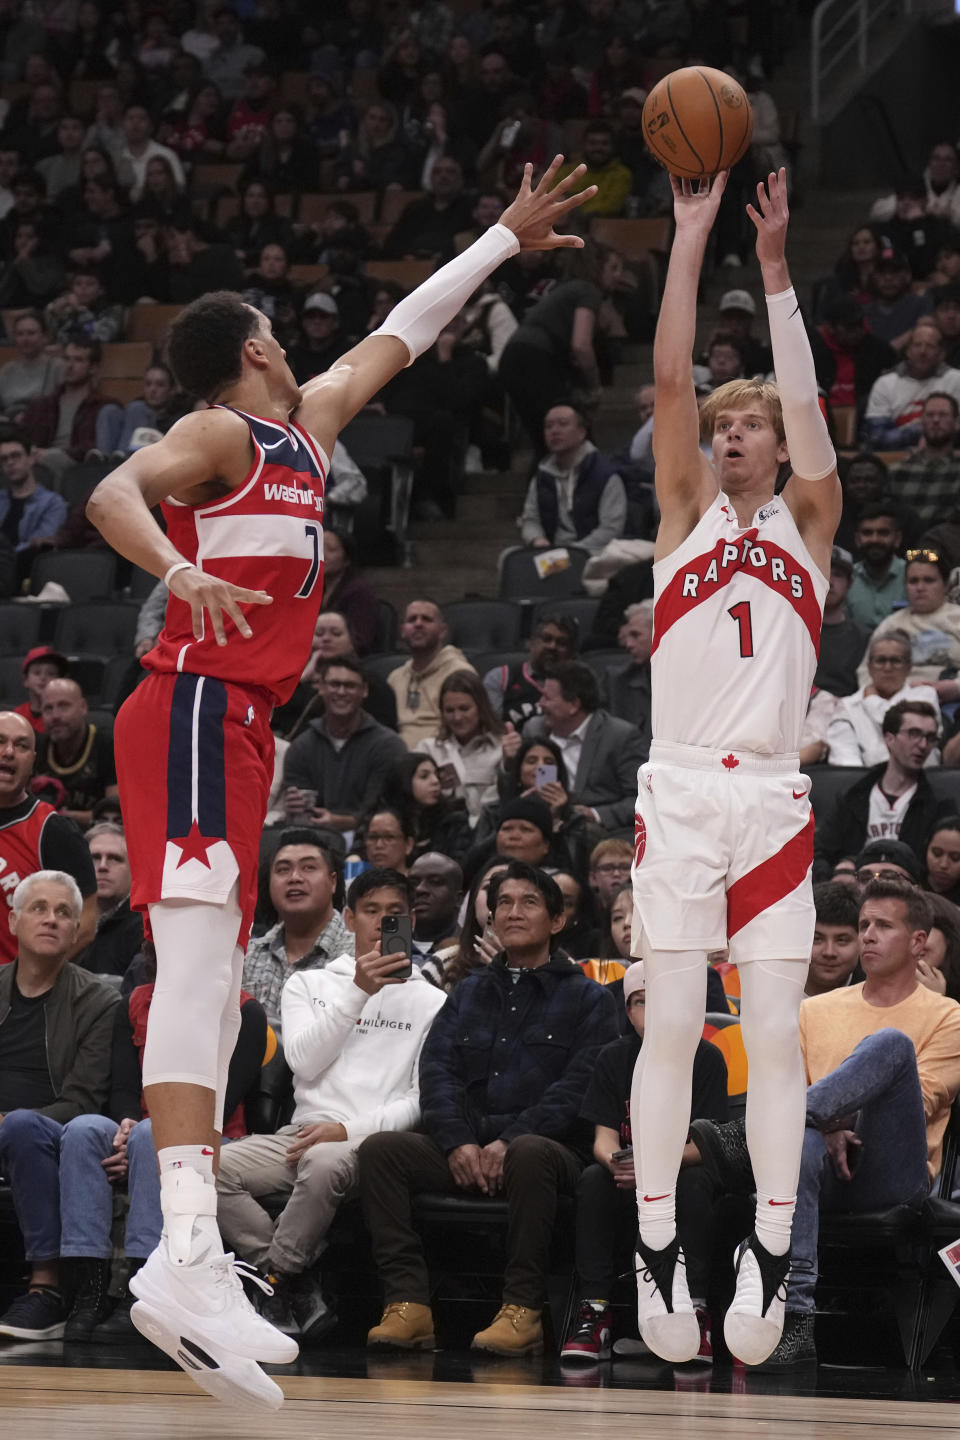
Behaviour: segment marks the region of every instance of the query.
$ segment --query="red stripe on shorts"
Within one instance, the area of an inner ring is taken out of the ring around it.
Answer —
[[[734,935],[758,915],[796,889],[804,879],[813,859],[814,816],[811,812],[806,825],[777,852],[738,880],[727,890],[727,930],[728,938]]]

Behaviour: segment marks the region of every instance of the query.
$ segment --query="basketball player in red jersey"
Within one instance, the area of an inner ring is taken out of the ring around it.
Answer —
[[[842,507],[835,455],[820,411],[812,357],[785,259],[788,212],[784,170],[758,186],[758,207],[749,206],[767,303],[777,385],[738,380],[717,388],[699,415],[691,375],[698,284],[704,253],[727,176],[695,185],[673,179],[676,230],[654,348],[656,486],[662,517],[655,549],[652,669],[653,745],[639,777],[634,875],[634,949],[646,962],[647,1012],[644,1048],[632,1089],[639,1216],[638,1305],[642,1336],[653,1351],[674,1363],[694,1358],[701,1342],[675,1229],[675,1183],[689,1124],[692,1061],[704,1020],[707,953],[728,944],[741,973],[741,1027],[749,1059],[747,1138],[757,1184],[756,1229],[738,1250],[736,1292],[723,1326],[729,1350],[747,1364],[761,1364],[780,1341],[805,1115],[805,1081],[797,1025],[814,925],[810,879],[813,821],[798,758],[800,733],[816,663],[833,538]],[[781,464],[793,470],[781,494],[774,493]],[[699,450],[701,433],[712,438],[712,465]]]
[[[516,200],[478,241],[397,305],[385,324],[300,390],[266,318],[231,292],[206,295],[187,307],[172,326],[169,357],[180,387],[207,400],[212,408],[183,417],[158,443],[140,451],[102,481],[88,503],[88,515],[114,549],[166,582],[171,593],[163,632],[143,663],[151,673],[123,706],[114,729],[117,767],[133,880],[131,903],[148,912],[159,964],[143,1062],[144,1089],[158,1151],[164,1230],[160,1245],[130,1285],[138,1300],[130,1314],[138,1327],[213,1395],[274,1408],[283,1394],[256,1362],[287,1363],[297,1356],[297,1343],[265,1322],[246,1300],[234,1258],[224,1254],[216,1224],[215,1170],[227,1069],[238,1031],[241,967],[256,896],[257,857],[274,759],[269,711],[292,694],[306,660],[322,593],[324,482],[337,433],[390,379],[426,350],[487,276],[517,250],[583,245],[553,228],[596,190],[572,192],[585,167],[553,186],[563,158],[558,156],[534,188],[529,164]],[[153,521],[149,507],[163,502],[167,535]]]

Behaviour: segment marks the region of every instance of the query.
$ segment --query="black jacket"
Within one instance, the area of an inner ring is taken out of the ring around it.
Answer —
[[[886,771],[883,763],[872,768],[837,799],[832,809],[818,824],[815,832],[813,878],[815,882],[829,879],[834,865],[844,856],[857,855],[867,843],[867,827],[871,789]],[[935,819],[956,809],[954,803],[949,800],[938,801],[925,775],[921,771],[916,789],[905,814],[899,837],[923,861],[927,836]]]

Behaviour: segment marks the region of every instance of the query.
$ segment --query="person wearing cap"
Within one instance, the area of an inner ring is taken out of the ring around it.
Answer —
[[[83,899],[80,927],[69,954],[74,955],[93,940],[97,922],[97,882],[89,849],[76,824],[31,792],[31,781],[36,759],[36,735],[28,719],[9,710],[0,712],[0,875],[4,876],[0,890],[8,908],[12,908],[13,892],[24,878],[41,870],[60,870],[74,877]],[[0,916],[0,967],[16,959],[16,941],[4,916]]]
[[[589,1161],[591,1137],[578,1111],[600,1047],[617,1037],[615,1000],[559,948],[557,938],[565,921],[563,896],[555,881],[538,868],[513,860],[491,880],[488,907],[504,950],[453,988],[426,1037],[420,1059],[421,1134],[383,1132],[366,1138],[359,1149],[361,1203],[386,1304],[382,1320],[368,1333],[367,1346],[408,1350],[435,1348],[435,1330],[423,1244],[412,1217],[412,1197],[419,1191],[506,1198],[509,1215],[501,1307],[492,1324],[474,1336],[471,1348],[514,1357],[539,1352],[543,1346],[542,1314],[549,1247],[560,1195],[573,1196],[583,1165]]]
[[[960,406],[957,397],[946,389],[936,388],[924,399],[919,422],[919,432],[915,448],[891,469],[891,489],[898,502],[914,510],[922,524],[930,527],[947,519],[955,509],[960,491],[960,456],[956,451]]]
[[[914,851],[903,840],[880,839],[870,841],[854,859],[856,879],[861,888],[876,879],[898,879],[915,886],[920,886],[923,876],[923,866]]]
[[[643,960],[634,962],[622,977],[623,998],[631,1030],[602,1048],[597,1058],[579,1114],[594,1127],[593,1162],[582,1171],[577,1190],[575,1267],[577,1274],[577,1304],[561,1349],[561,1361],[588,1364],[610,1358],[613,1315],[610,1303],[617,1275],[632,1267],[631,1255],[636,1237],[636,1179],[632,1153],[620,1158],[625,1150],[632,1151],[633,1137],[629,1104],[632,1076],[643,1042],[646,992]],[[692,1150],[679,1171],[677,1190],[677,1226],[686,1259],[688,1287],[701,1327],[701,1349],[697,1360],[711,1362],[710,1319],[706,1307],[712,1255],[715,1205],[711,1180],[704,1166],[690,1164]],[[701,1038],[693,1060],[691,1119],[705,1118],[721,1124],[728,1119],[727,1066],[717,1048]]]
[[[868,680],[854,693],[837,702],[826,733],[829,763],[836,766],[867,767],[886,762],[887,749],[882,730],[883,717],[888,709],[901,700],[918,700],[931,705],[939,716],[940,710],[937,692],[932,686],[915,684],[911,682],[912,646],[910,636],[903,631],[893,630],[884,635],[872,637],[867,654]],[[934,749],[927,755],[926,768],[940,763],[940,752]]]
[[[353,338],[342,332],[337,302],[333,296],[323,291],[316,291],[307,296],[302,309],[299,334],[294,344],[288,348],[287,358],[298,384],[304,384],[310,379],[329,368],[354,342]]]
[[[740,345],[746,375],[768,374],[773,368],[772,350],[753,333],[753,326],[757,312],[756,301],[748,291],[743,289],[732,289],[722,295],[719,302],[720,329],[736,337]]]
[[[64,677],[69,669],[66,656],[49,646],[38,646],[30,650],[24,658],[22,667],[23,683],[28,699],[14,709],[14,713],[21,715],[30,723],[36,734],[44,734],[44,723],[42,713],[42,700],[45,689],[50,680]]]
[[[829,880],[833,866],[842,856],[859,855],[870,840],[900,840],[918,857],[924,854],[927,836],[936,818],[955,809],[955,801],[938,801],[923,770],[928,756],[940,739],[940,721],[937,709],[924,701],[902,700],[892,705],[883,716],[882,729],[888,760],[872,768],[834,801],[833,808],[819,819],[814,838],[814,880]]]
[[[885,246],[877,257],[870,279],[870,285],[875,297],[864,308],[865,317],[871,333],[888,342],[898,350],[903,349],[913,328],[922,317],[930,314],[932,303],[930,295],[918,295],[912,292],[912,273],[908,258],[897,250]]]
[[[823,302],[823,322],[810,330],[810,341],[818,383],[831,410],[838,406],[856,406],[858,422],[862,418],[872,386],[881,375],[897,363],[897,354],[888,342],[872,334],[866,327],[863,309],[852,294],[836,294]]]
[[[554,830],[552,813],[547,802],[536,796],[519,796],[502,807],[496,836],[495,853],[549,870],[554,868],[546,864],[553,844]]]
[[[919,1210],[941,1168],[943,1139],[960,1082],[960,1009],[955,1001],[923,984],[922,960],[928,936],[935,923],[929,900],[915,885],[890,878],[871,879],[862,895],[859,913],[860,955],[865,981],[806,999],[800,1009],[800,1036],[807,1081],[805,1127],[796,1212],[791,1235],[791,1272],[787,1283],[785,1335],[790,1339],[765,1363],[768,1370],[816,1362],[814,1319],[820,1211],[867,1212],[900,1204]],[[706,1119],[691,1124],[691,1140],[721,1193],[750,1194],[755,1184],[747,1151],[743,1119],[719,1126]]]
[[[871,449],[903,450],[916,444],[921,439],[921,424],[924,402],[934,391],[948,394],[960,405],[960,370],[947,366],[944,360],[943,336],[931,321],[917,323],[911,332],[903,351],[903,360],[892,370],[880,376],[871,387],[864,420],[864,431]]]
[[[857,665],[865,650],[870,634],[869,629],[852,620],[847,612],[846,601],[853,577],[853,558],[849,551],[838,545],[834,545],[831,554],[830,583],[824,607],[818,666],[814,678],[814,685],[836,696],[850,695],[857,688]]]

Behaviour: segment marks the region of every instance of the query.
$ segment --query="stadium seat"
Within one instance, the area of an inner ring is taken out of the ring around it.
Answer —
[[[158,582],[158,578],[149,572],[135,566],[132,569],[127,591],[129,598],[141,605],[152,592]]]
[[[22,657],[16,656],[0,657],[0,702],[3,708],[14,708],[25,701],[26,696],[23,684],[22,665]]]
[[[602,244],[611,246],[628,259],[651,253],[665,254],[669,250],[672,225],[671,217],[640,219],[627,219],[604,217],[596,217],[591,221],[590,232],[591,238]]]
[[[612,666],[625,664],[630,658],[625,650],[617,648],[604,648],[583,653],[579,658],[593,671],[602,687],[606,684],[607,673]]]
[[[48,581],[62,585],[72,603],[112,596],[116,581],[116,557],[113,552],[90,549],[48,551],[37,556],[31,569],[31,591],[36,596]]]
[[[857,436],[857,408],[853,405],[834,405],[829,408],[829,416],[832,427],[834,441],[839,448],[848,449],[856,446]]]
[[[468,659],[481,678],[490,671],[500,666],[511,666],[523,663],[529,656],[527,650],[497,648],[492,650],[483,650],[469,649],[465,651]]]
[[[396,283],[408,291],[413,290],[434,272],[437,264],[432,260],[378,260],[368,262],[366,266],[366,275],[371,279]]]
[[[21,656],[40,643],[41,617],[40,607],[11,603],[0,605],[0,656]]]
[[[114,377],[122,379],[133,378],[140,379],[153,359],[153,346],[147,341],[129,341],[103,345],[99,376],[104,389],[109,390],[109,380]]]
[[[368,481],[368,495],[353,513],[353,536],[367,565],[400,563],[407,554],[407,531],[412,478],[413,422],[405,416],[363,414],[354,418],[342,431],[339,438]]]
[[[127,330],[128,341],[148,341],[157,349],[162,349],[165,344],[170,325],[183,308],[179,305],[142,303],[134,306],[130,309]]]
[[[305,287],[315,285],[325,279],[329,272],[325,264],[304,264],[290,265],[288,272],[288,277],[292,284]]]
[[[124,378],[113,376],[104,377],[103,389],[108,399],[124,406],[142,397],[144,389],[143,372],[138,375]]]
[[[333,203],[344,200],[356,208],[360,224],[367,225],[374,222],[378,198],[377,191],[350,193],[305,193],[301,195],[298,214],[298,223],[308,226],[320,221]]]
[[[536,603],[549,599],[558,600],[582,594],[582,572],[589,557],[588,552],[579,547],[565,547],[569,562],[562,568],[558,568],[542,577],[534,564],[539,552],[526,547],[516,547],[505,552],[501,568],[498,598],[521,600]]]
[[[235,191],[244,166],[236,162],[200,162],[193,167],[191,178],[191,187],[194,192],[220,193],[224,190]]]
[[[365,657],[362,661],[363,670],[372,676],[385,680],[392,671],[407,661],[411,657],[405,652],[393,652],[386,654],[376,654]]]
[[[727,1084],[728,1100],[732,1117],[744,1112],[746,1105],[747,1081],[748,1075],[747,1058],[738,1015],[719,1012],[707,1012],[702,1037],[716,1047],[722,1053],[727,1069]]]
[[[384,192],[378,218],[381,223],[391,226],[395,224],[407,206],[411,202],[424,198],[424,191],[417,191],[393,190],[389,189]]]
[[[375,646],[375,653],[385,653],[395,650],[399,626],[397,611],[393,605],[385,599],[378,597],[377,601],[379,622]]]
[[[120,654],[129,660],[132,655],[138,612],[138,607],[134,604],[106,600],[75,604],[64,607],[57,619],[53,644],[66,655],[82,652],[102,656],[107,660]]]
[[[566,618],[575,620],[578,627],[578,636],[581,643],[591,631],[599,604],[599,599],[590,597],[572,597],[574,598],[542,601],[534,607],[531,625],[535,626],[545,618]]]
[[[449,643],[462,649],[481,650],[516,649],[521,636],[522,613],[519,607],[510,601],[480,599],[457,602],[443,607],[443,613],[449,632]]]

